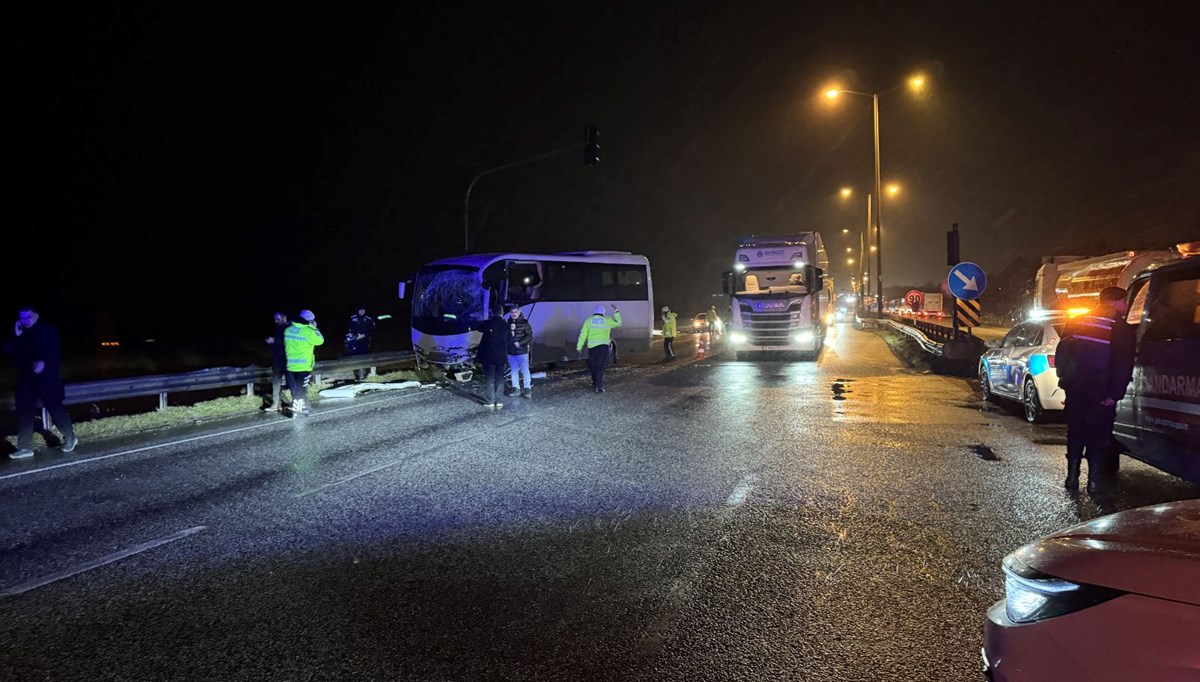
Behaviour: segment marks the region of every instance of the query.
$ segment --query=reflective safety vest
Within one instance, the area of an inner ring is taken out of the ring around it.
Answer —
[[[664,337],[675,337],[677,334],[677,314],[674,312],[668,312],[664,317],[662,327]]]
[[[619,311],[614,311],[611,319],[603,315],[597,314],[591,316],[582,326],[577,344],[577,351],[581,353],[584,347],[590,348],[610,345],[611,329],[622,326],[622,319]]]
[[[315,365],[314,347],[324,344],[324,338],[320,331],[307,324],[293,323],[285,330],[284,337],[285,350],[287,357],[287,371],[302,372],[311,371]]]

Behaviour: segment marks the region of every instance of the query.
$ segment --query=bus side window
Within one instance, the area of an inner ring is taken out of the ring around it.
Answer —
[[[543,281],[540,263],[509,261],[508,266],[508,298],[510,302],[524,303],[536,301],[541,298],[540,294]]]

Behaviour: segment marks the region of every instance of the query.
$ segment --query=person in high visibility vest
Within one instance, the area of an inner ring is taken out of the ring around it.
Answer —
[[[674,340],[677,334],[677,314],[664,305],[661,309],[662,313],[662,324],[664,357],[664,361],[673,361],[677,357],[673,349]]]
[[[292,396],[292,414],[308,415],[309,411],[307,401],[307,389],[315,363],[315,347],[324,344],[324,337],[318,329],[314,313],[309,310],[302,310],[299,314],[299,320],[295,321],[285,330],[284,337],[289,385]]]
[[[611,338],[611,329],[622,326],[622,320],[619,309],[612,305],[612,318],[606,317],[604,305],[597,305],[592,316],[582,325],[577,344],[577,352],[581,353],[586,345],[588,352],[588,364],[591,375],[594,392],[599,393],[604,392],[603,379],[604,370],[608,361]]]

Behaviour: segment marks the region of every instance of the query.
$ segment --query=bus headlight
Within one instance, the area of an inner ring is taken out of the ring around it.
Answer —
[[[802,344],[811,343],[815,338],[814,332],[809,331],[798,332],[794,337],[796,342]]]
[[[746,334],[739,332],[732,332],[730,335],[730,339],[732,343],[737,344],[745,344],[748,340]]]

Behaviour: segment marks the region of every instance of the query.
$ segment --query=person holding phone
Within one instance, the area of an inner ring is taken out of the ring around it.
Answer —
[[[34,306],[24,306],[18,310],[18,318],[14,325],[14,335],[5,345],[5,351],[15,362],[17,373],[15,403],[18,426],[17,451],[8,456],[13,459],[22,459],[34,456],[33,434],[37,426],[39,402],[49,413],[53,422],[63,437],[61,448],[62,452],[72,452],[78,444],[71,419],[64,406],[65,388],[61,376],[61,345],[57,330],[48,323],[40,321],[40,316]]]

